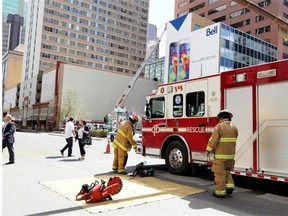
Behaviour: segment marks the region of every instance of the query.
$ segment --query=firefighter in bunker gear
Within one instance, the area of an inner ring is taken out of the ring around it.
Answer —
[[[232,176],[230,172],[234,169],[234,165],[235,161],[234,160],[235,154],[236,142],[238,135],[238,130],[236,126],[232,124],[231,119],[234,116],[227,110],[222,110],[217,116],[218,122],[213,131],[206,148],[207,154],[208,156],[212,152],[214,152],[214,161],[212,167],[212,172],[214,172],[214,183],[215,183],[213,195],[217,197],[224,197],[228,194],[232,194],[234,190],[234,182]]]
[[[129,120],[121,122],[117,130],[117,133],[115,138],[113,141],[112,145],[114,148],[114,157],[112,169],[119,174],[128,174],[125,172],[125,168],[128,158],[128,151],[130,151],[132,147],[136,150],[137,146],[135,141],[133,139],[133,127],[138,120],[138,116],[135,114],[133,114],[129,116]]]

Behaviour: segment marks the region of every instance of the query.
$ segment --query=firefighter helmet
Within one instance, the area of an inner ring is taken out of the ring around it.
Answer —
[[[134,123],[138,122],[139,118],[138,120],[138,115],[137,114],[133,114],[129,116],[130,121],[133,123]]]
[[[227,119],[231,120],[233,116],[233,114],[227,110],[221,110],[217,116],[218,119],[223,118],[229,118]]]

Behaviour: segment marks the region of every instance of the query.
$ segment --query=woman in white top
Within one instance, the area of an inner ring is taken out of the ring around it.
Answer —
[[[80,150],[81,158],[79,158],[79,160],[83,160],[85,159],[85,155],[86,153],[84,148],[85,144],[82,144],[83,137],[88,136],[89,132],[89,129],[87,125],[86,127],[86,122],[85,120],[81,120],[79,126],[81,127],[78,130],[78,137],[77,137],[79,145]]]

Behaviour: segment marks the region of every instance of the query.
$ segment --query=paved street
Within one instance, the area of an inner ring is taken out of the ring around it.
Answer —
[[[96,174],[108,174],[110,173],[113,154],[104,154],[106,147],[107,139],[93,139],[93,145],[86,149],[87,152],[85,161],[79,161],[79,150],[78,143],[74,143],[73,153],[74,157],[64,157],[60,155],[60,150],[65,144],[64,136],[58,135],[53,135],[45,133],[27,133],[17,132],[15,145],[16,161],[15,165],[2,165],[2,216],[35,215],[92,215],[64,197],[39,183],[44,181],[63,180],[84,177],[92,177]],[[145,158],[130,151],[127,167],[128,171],[132,171],[137,163],[143,161],[147,161],[147,165],[155,165],[155,177],[161,179],[178,183],[184,185],[200,188],[205,190],[205,192],[188,196],[183,198],[172,198],[131,207],[123,208],[97,214],[102,216],[115,215],[232,215],[286,215],[288,211],[287,183],[279,184],[277,182],[262,184],[264,188],[259,188],[259,183],[254,180],[248,181],[240,178],[236,180],[237,187],[233,196],[223,199],[218,199],[211,196],[213,188],[213,182],[208,174],[201,177],[179,176],[170,174],[165,168],[163,160]],[[2,155],[2,164],[5,164],[8,160],[8,153],[6,149]],[[258,185],[256,190],[253,185]],[[78,186],[80,191],[81,185]]]

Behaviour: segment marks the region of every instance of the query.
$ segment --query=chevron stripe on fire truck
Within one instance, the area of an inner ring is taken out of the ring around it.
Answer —
[[[177,132],[186,133],[184,132],[191,133],[211,133],[213,131],[214,127],[161,127],[156,125],[152,127],[142,128],[142,132],[150,132],[154,133],[167,132]]]

